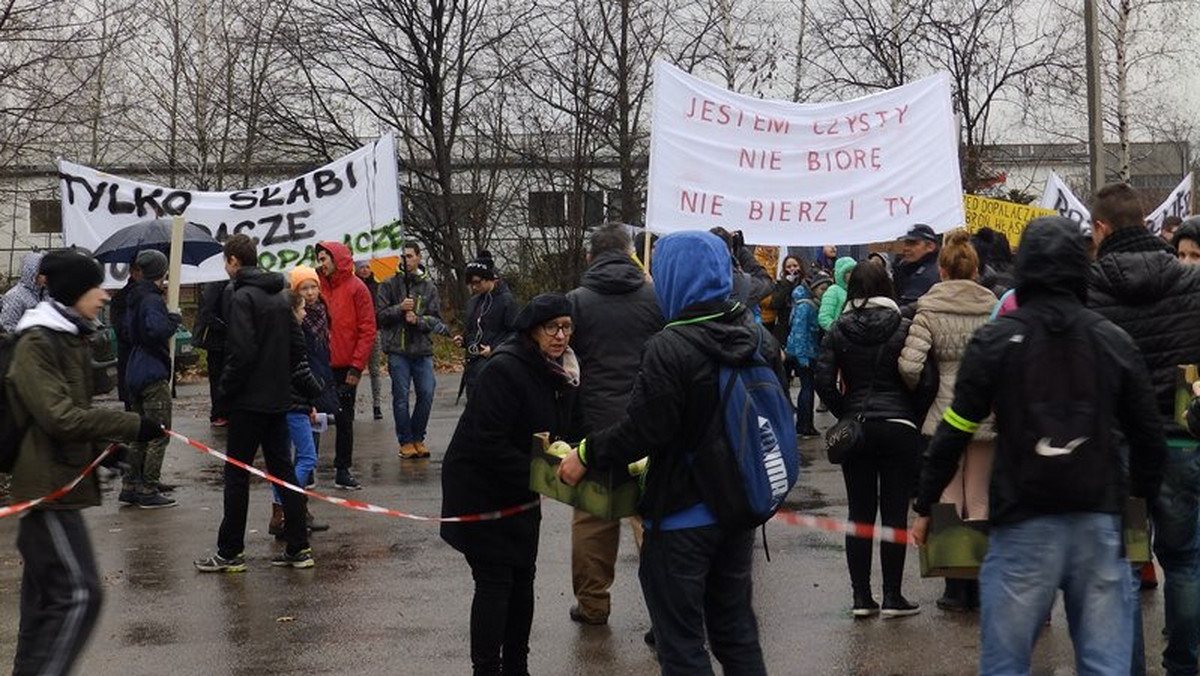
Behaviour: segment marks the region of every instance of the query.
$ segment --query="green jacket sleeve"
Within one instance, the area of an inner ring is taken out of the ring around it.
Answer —
[[[839,287],[830,286],[822,298],[818,316],[818,324],[822,330],[828,331],[838,316],[844,298]]]

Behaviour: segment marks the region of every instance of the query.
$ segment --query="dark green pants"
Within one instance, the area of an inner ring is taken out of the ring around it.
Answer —
[[[144,488],[148,492],[155,492],[161,477],[161,469],[169,439],[165,436],[150,442],[141,442],[133,444],[129,457],[130,471],[123,480],[125,488]],[[169,383],[165,381],[159,381],[147,386],[134,398],[133,410],[144,417],[170,428],[172,405]]]

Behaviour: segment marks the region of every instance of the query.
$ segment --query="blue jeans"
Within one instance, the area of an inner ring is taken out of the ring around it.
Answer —
[[[424,440],[432,406],[435,384],[432,356],[405,356],[388,353],[388,367],[391,380],[392,404],[397,440],[401,445]],[[410,416],[408,409],[410,378],[416,390],[416,403]]]
[[[1132,657],[1134,618],[1138,603],[1130,579],[1132,571],[1123,551],[1122,523],[1119,515],[1083,512],[1038,517],[1014,524],[993,527],[986,556],[980,574],[981,619],[980,675],[1023,675],[1031,673],[1031,656],[1036,639],[1052,606],[1057,589],[1062,589],[1076,658],[1076,670],[1079,675],[1129,675]]]
[[[1154,531],[1154,551],[1164,571],[1163,589],[1167,643],[1163,656],[1163,667],[1169,675],[1197,675],[1197,650],[1200,640],[1200,560],[1198,556],[1198,507],[1200,503],[1200,453],[1196,450],[1194,441],[1189,442],[1186,447],[1171,439],[1162,487],[1152,512]]]
[[[304,487],[309,483],[317,462],[317,451],[311,423],[308,414],[299,412],[287,412],[286,418],[289,435],[293,450],[293,460],[297,485]],[[272,483],[275,504],[282,504],[281,488]]]

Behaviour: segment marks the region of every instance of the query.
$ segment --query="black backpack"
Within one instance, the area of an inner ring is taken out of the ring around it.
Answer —
[[[10,473],[15,465],[25,433],[29,427],[18,424],[13,414],[7,386],[7,378],[18,342],[29,330],[6,334],[0,339],[0,472]],[[61,346],[56,332],[46,329],[40,329],[53,345],[61,360]]]
[[[1093,328],[1105,318],[1089,310],[1081,310],[1066,327],[1051,329],[1043,319],[1017,311],[1007,316],[1020,322],[1026,330],[1011,337],[1004,361],[1004,372],[1015,377],[1007,378],[1003,409],[998,412],[1003,422],[999,431],[1007,460],[1011,465],[1019,504],[1046,512],[1090,511],[1103,502],[1107,491],[1118,480],[1122,464],[1111,434],[1115,388],[1110,371],[1102,366]]]

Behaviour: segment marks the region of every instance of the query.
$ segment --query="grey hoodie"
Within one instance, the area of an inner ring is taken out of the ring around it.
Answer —
[[[16,330],[18,323],[25,312],[35,307],[42,299],[42,290],[36,286],[36,279],[43,254],[38,252],[31,252],[22,257],[21,277],[18,282],[4,294],[0,314],[0,326],[6,334]]]

